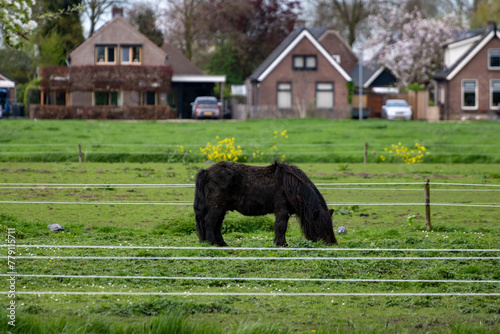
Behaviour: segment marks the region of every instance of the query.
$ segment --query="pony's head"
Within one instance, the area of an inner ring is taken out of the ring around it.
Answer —
[[[334,212],[334,209],[327,209],[319,208],[313,211],[313,219],[312,223],[301,224],[302,229],[304,234],[306,238],[313,241],[317,241],[322,240],[328,244],[336,244],[338,243],[335,237],[333,229],[333,225],[332,216]]]

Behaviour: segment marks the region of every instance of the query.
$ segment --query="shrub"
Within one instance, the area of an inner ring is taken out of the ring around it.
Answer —
[[[415,142],[415,149],[410,149],[406,147],[400,142],[396,145],[392,144],[390,149],[386,148],[383,150],[391,156],[395,157],[396,159],[408,164],[422,163],[425,155],[428,154],[426,147],[419,144]],[[383,155],[379,156],[379,161],[385,161],[387,158]]]
[[[240,146],[235,146],[235,138],[226,138],[222,140],[218,140],[220,138],[217,135],[217,145],[212,145],[209,141],[204,148],[200,146],[200,150],[205,157],[206,157],[205,161],[210,160],[215,162],[224,161],[232,161],[237,162],[241,159],[242,155],[242,151]]]

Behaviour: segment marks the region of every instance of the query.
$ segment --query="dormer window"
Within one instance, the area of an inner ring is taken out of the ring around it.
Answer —
[[[129,64],[138,65],[142,64],[142,47],[137,45],[133,46],[122,46],[121,49],[121,63],[124,64]]]
[[[490,49],[488,53],[489,57],[488,61],[488,65],[490,69],[500,69],[500,49]]]
[[[297,55],[293,56],[293,69],[296,70],[316,70],[317,68],[317,59],[316,55]]]
[[[95,63],[99,65],[103,65],[116,64],[116,46],[112,45],[97,45],[95,49]]]

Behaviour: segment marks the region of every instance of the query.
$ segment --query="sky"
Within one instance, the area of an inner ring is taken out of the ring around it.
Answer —
[[[308,23],[309,19],[313,16],[314,4],[317,0],[301,0],[302,11],[301,12],[300,19],[304,20]],[[124,8],[131,7],[135,3],[148,2],[146,3],[158,4],[161,8],[161,4],[167,1],[156,0],[152,1],[140,0],[123,0],[123,6]],[[82,24],[84,31],[84,36],[87,37],[90,30],[90,25],[88,17],[85,13],[81,17]],[[98,23],[96,29],[98,29],[106,23],[111,20],[111,8],[109,8],[107,12],[102,17]]]

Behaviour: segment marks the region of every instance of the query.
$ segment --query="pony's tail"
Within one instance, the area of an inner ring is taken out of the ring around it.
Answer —
[[[195,186],[194,209],[196,220],[196,229],[198,237],[200,242],[204,242],[206,239],[206,231],[204,219],[207,213],[207,202],[205,190],[205,185],[208,180],[208,172],[203,169],[197,173],[196,178]]]
[[[334,234],[331,216],[332,212],[328,210],[325,200],[319,191],[309,178],[300,169],[284,164],[276,164],[277,168],[277,172],[282,180],[286,195],[288,200],[293,207],[300,220],[300,225],[305,238],[315,242],[321,240],[328,244],[338,244]]]

